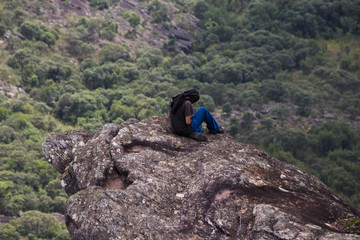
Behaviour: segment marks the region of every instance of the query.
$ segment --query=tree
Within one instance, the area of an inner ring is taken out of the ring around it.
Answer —
[[[6,126],[0,126],[0,142],[7,143],[8,143],[12,142],[15,138],[15,132],[11,127],[4,125]]]
[[[158,0],[156,0],[150,4],[148,8],[152,16],[151,22],[154,23],[160,23],[164,21],[168,20],[168,8]]]
[[[243,115],[242,120],[240,124],[242,130],[246,132],[251,131],[253,127],[252,123],[255,118],[252,113],[248,112]]]
[[[238,121],[236,118],[231,118],[230,121],[230,135],[234,137],[234,136],[240,132]]]
[[[86,69],[83,73],[83,80],[85,85],[88,89],[93,90],[99,88],[111,88],[113,85],[122,83],[124,79],[124,72],[122,68],[122,67],[117,64],[113,63],[107,63],[100,66],[90,69],[91,68]]]
[[[102,63],[109,62],[107,61],[114,62],[120,59],[129,60],[130,56],[129,54],[129,50],[124,46],[119,44],[108,43],[101,48],[99,52],[99,58]]]
[[[26,21],[22,23],[19,28],[19,32],[27,38],[31,40],[38,40],[40,39],[43,32],[38,23],[30,21]]]
[[[286,89],[283,83],[279,81],[275,80],[264,80],[261,84],[259,89],[263,96],[267,97],[269,100],[273,100],[274,101],[279,102],[283,101],[284,97],[286,94]]]
[[[267,129],[265,130],[270,131],[273,127],[273,120],[268,118],[265,118],[260,121],[261,125],[262,130],[263,129]]]
[[[126,105],[124,104],[120,101],[116,101],[111,105],[110,110],[110,118],[113,120],[120,118],[124,120],[128,120],[127,119],[136,117],[135,114],[135,109],[133,106],[126,104]]]
[[[227,114],[231,114],[232,110],[232,107],[230,103],[228,102],[226,102],[222,107],[222,111]]]
[[[9,116],[11,113],[11,111],[3,107],[0,107],[0,122],[6,119],[8,115]]]
[[[136,28],[140,23],[140,16],[135,12],[129,11],[125,11],[125,13],[123,14],[125,18],[129,23],[132,28],[133,28],[133,32],[137,31],[136,30]]]
[[[198,1],[195,5],[193,9],[194,13],[195,16],[200,19],[203,19],[204,16],[206,11],[210,8],[209,7],[206,3],[207,2],[202,1]]]
[[[6,223],[0,223],[0,239],[13,240],[19,240],[21,239],[21,235],[17,232],[15,227],[13,225]]]
[[[305,116],[309,116],[310,109],[309,109],[311,105],[312,99],[311,95],[307,92],[303,91],[299,91],[295,93],[294,98],[294,102],[298,107],[299,105],[300,115]]]
[[[213,98],[211,96],[204,94],[202,94],[199,101],[196,103],[195,104],[196,107],[200,107],[202,106],[206,107],[209,111],[214,111],[215,109],[215,104]]]
[[[56,38],[54,34],[50,32],[45,32],[43,35],[42,33],[41,40],[50,46],[54,45],[56,41]]]
[[[56,108],[56,112],[58,117],[66,121],[70,121],[75,123],[77,117],[83,117],[87,114],[90,116],[97,110],[104,107],[105,104],[107,104],[108,100],[98,93],[93,91],[93,92],[85,90],[87,91],[81,91],[72,95],[68,93],[63,94],[60,99]]]
[[[60,222],[53,216],[49,214],[38,212],[40,211],[26,211],[28,212],[21,213],[19,218],[10,222],[11,226],[12,224],[22,236],[26,236],[31,234],[38,238],[47,239],[53,239],[57,238],[60,234],[65,237],[64,240],[70,240],[70,237],[68,233],[64,235],[62,234],[66,232],[64,224],[60,224]]]
[[[90,6],[93,7],[94,7],[100,10],[108,9],[110,5],[110,0],[89,0]]]
[[[315,127],[311,129],[308,134],[308,140],[310,144],[313,148],[315,152],[321,156],[327,156],[328,153],[337,149],[351,149],[355,146],[356,142],[356,138],[354,133],[346,122],[335,123],[333,122],[327,122],[320,127]]]

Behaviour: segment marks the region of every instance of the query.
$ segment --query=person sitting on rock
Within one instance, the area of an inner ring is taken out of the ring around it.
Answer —
[[[198,101],[200,97],[199,91],[192,89],[184,92],[171,98],[168,115],[170,122],[171,128],[174,133],[182,136],[186,136],[194,139],[198,141],[207,141],[206,136],[202,135],[202,123],[205,122],[210,133],[211,134],[224,133],[224,129],[217,123],[207,108],[201,107],[194,113],[192,106],[192,104]]]

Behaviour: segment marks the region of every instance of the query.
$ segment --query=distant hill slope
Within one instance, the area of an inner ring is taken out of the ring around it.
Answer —
[[[171,40],[174,40],[177,46],[183,51],[188,52],[195,41],[196,36],[201,31],[196,24],[198,20],[192,15],[182,10],[180,10],[170,1],[154,1],[154,2],[135,0],[114,1],[114,4],[109,1],[70,0],[66,1],[58,0],[53,0],[38,4],[31,4],[26,8],[39,19],[50,26],[60,26],[63,30],[67,27],[66,25],[69,18],[74,15],[80,17],[100,19],[103,18],[107,19],[118,26],[117,33],[112,41],[121,42],[126,43],[133,52],[137,48],[148,45],[157,48],[161,48]],[[101,42],[96,43],[101,45]]]

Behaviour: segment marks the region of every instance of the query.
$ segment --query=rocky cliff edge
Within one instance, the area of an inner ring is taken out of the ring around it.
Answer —
[[[66,223],[72,238],[79,240],[153,239],[360,239],[359,235],[347,234],[340,223],[345,219],[358,217],[359,213],[352,209],[337,195],[316,178],[294,167],[271,157],[254,147],[237,142],[226,134],[207,135],[210,141],[201,143],[188,138],[173,135],[169,129],[167,119],[163,117],[151,117],[142,121],[130,120],[120,125],[106,124],[94,134],[84,131],[76,131],[63,134],[53,134],[46,137],[46,141],[43,145],[43,152],[50,163],[62,174],[62,184],[66,192],[71,195],[66,205]]]

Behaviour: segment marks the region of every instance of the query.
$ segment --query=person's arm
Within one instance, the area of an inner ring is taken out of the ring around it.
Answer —
[[[191,124],[193,115],[189,115],[191,116],[185,117],[185,121],[187,125],[190,125]]]

